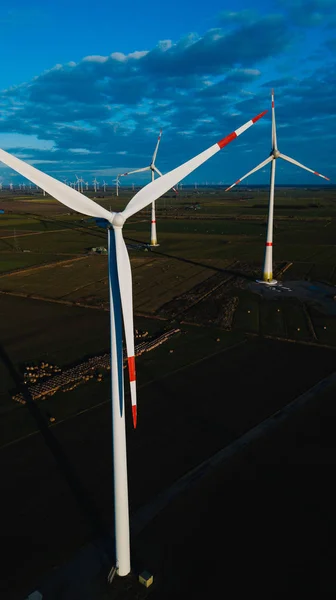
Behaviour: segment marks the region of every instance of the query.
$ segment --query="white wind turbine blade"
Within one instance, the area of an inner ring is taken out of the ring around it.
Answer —
[[[0,160],[9,167],[28,179],[65,205],[76,211],[90,216],[103,218],[111,222],[115,213],[111,213],[96,203],[79,192],[60,181],[40,171],[34,167],[10,154],[0,148]]]
[[[143,168],[138,169],[128,172],[121,174],[120,173],[120,177],[129,175],[135,173],[142,172],[150,170],[150,167],[148,166]]]
[[[272,88],[272,150],[278,151],[277,142],[276,128],[275,113],[274,92],[274,91]]]
[[[160,130],[160,131],[157,142],[153,155],[151,165],[154,165],[155,160],[157,155],[158,149],[161,139],[162,134],[162,130]]]
[[[264,115],[268,111],[264,111],[224,138],[209,148],[190,160],[159,178],[156,179],[140,190],[130,201],[122,213],[125,219],[131,216],[151,203],[161,196],[194,170],[227,145],[251,126]]]
[[[274,159],[273,155],[271,155],[264,161],[257,166],[242,177],[239,179],[234,183],[232,185],[225,189],[225,191],[228,191],[236,185],[240,183],[243,179],[247,178],[248,176],[257,171],[266,165]]]
[[[160,177],[163,177],[163,175],[155,165],[154,164],[154,169]],[[178,190],[177,189],[173,187],[174,188],[172,188],[175,193],[178,194]]]
[[[283,159],[312,173],[316,175],[329,181],[331,180],[327,177],[307,167],[295,160],[281,153],[279,153],[279,157]]]
[[[137,409],[136,386],[135,356],[134,339],[133,307],[132,288],[132,280],[131,267],[128,252],[122,235],[122,231],[121,227],[114,227],[116,250],[117,268],[119,283],[121,303],[123,317],[127,356],[131,396],[133,425],[136,429],[137,421]]]

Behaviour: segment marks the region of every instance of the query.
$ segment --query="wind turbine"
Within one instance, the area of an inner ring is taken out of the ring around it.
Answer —
[[[93,181],[94,188],[94,192],[97,192],[97,189],[100,189],[96,186],[98,185],[98,180],[97,182],[96,177]]]
[[[106,187],[107,183],[106,185],[105,179],[103,182],[103,188],[104,194],[106,191]]]
[[[273,226],[274,204],[274,195],[275,173],[276,159],[280,158],[329,181],[329,178],[307,167],[295,160],[283,154],[278,150],[276,128],[274,97],[274,91],[273,88],[271,92],[272,102],[272,149],[269,157],[230,186],[225,191],[229,190],[253,173],[264,167],[271,162],[270,187],[269,207],[266,240],[265,255],[262,279],[257,282],[269,285],[274,285],[278,283],[273,277],[272,259],[273,239]]]
[[[84,181],[81,175],[80,179],[77,175],[75,175],[77,182],[77,190],[82,193],[83,193],[83,185]]]
[[[120,576],[126,576],[130,571],[129,520],[125,424],[125,412],[123,376],[122,320],[123,322],[130,383],[133,423],[136,428],[137,420],[136,385],[132,289],[132,277],[129,257],[123,237],[122,230],[125,221],[157,199],[250,127],[268,111],[264,111],[224,138],[196,156],[168,173],[150,183],[135,194],[121,213],[110,212],[84,195],[5,151],[0,148],[0,161],[34,183],[47,190],[49,194],[73,210],[98,219],[108,221],[108,261],[111,335],[111,383],[114,484],[115,536],[117,569]]]
[[[119,196],[119,189],[120,185],[119,180],[120,180],[120,176],[119,173],[114,181],[113,179],[113,183],[117,184],[116,185],[116,196]]]
[[[151,171],[151,181],[154,181],[155,177],[155,171],[159,176],[163,175],[155,165],[155,162],[162,134],[162,130],[160,130],[156,146],[153,154],[151,162],[149,166],[121,174],[120,176],[125,176],[136,173],[140,172]],[[150,246],[158,246],[156,228],[156,223],[155,202],[152,203],[151,220],[151,237]],[[177,193],[177,190],[173,190]]]

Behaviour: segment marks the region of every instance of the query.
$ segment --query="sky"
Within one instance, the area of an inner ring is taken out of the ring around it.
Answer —
[[[149,165],[160,129],[162,137],[156,163],[161,172],[167,172],[196,155],[262,111],[268,109],[267,115],[187,178],[184,183],[232,183],[269,156],[271,148],[271,89],[274,88],[278,144],[280,151],[336,181],[336,167],[334,158],[336,111],[336,0],[237,0],[231,3],[225,1],[173,0],[159,6],[146,0],[124,4],[103,0],[56,0],[30,0],[4,0],[0,17],[0,45],[1,65],[0,92],[0,147],[61,180],[74,181],[76,174],[91,183],[94,177],[111,185],[117,174]],[[277,160],[276,183],[322,185],[327,182],[291,164]],[[268,166],[246,179],[247,185],[267,184],[270,178]],[[0,180],[3,184],[22,181],[21,177],[0,163]],[[149,179],[148,172],[121,179],[122,184],[145,184]]]

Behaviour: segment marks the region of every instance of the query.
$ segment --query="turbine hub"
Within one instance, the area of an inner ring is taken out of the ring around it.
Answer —
[[[124,224],[125,220],[124,215],[123,217],[122,213],[116,213],[113,218],[112,221],[112,225],[115,227],[122,228]]]
[[[271,155],[273,155],[275,159],[278,158],[279,158],[280,154],[279,150],[272,150]]]

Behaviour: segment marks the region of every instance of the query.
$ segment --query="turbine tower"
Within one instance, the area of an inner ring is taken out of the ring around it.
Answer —
[[[153,182],[155,178],[155,171],[161,178],[163,174],[162,174],[156,166],[155,163],[156,158],[162,134],[162,130],[160,130],[156,146],[153,154],[151,162],[149,166],[121,174],[120,176],[125,176],[136,173],[140,172],[151,171],[151,181]],[[155,202],[152,203],[151,220],[151,233],[150,246],[158,246],[157,238],[156,225],[156,219]],[[178,192],[173,188],[176,193]]]
[[[108,229],[108,260],[111,342],[111,380],[114,488],[116,563],[117,572],[121,576],[126,576],[130,571],[129,518],[125,418],[125,404],[124,400],[122,326],[123,320],[130,385],[133,422],[135,428],[137,423],[136,385],[132,288],[132,277],[130,261],[122,230],[125,221],[153,202],[246,130],[264,115],[265,111],[193,158],[161,177],[153,181],[136,193],[121,213],[110,212],[84,195],[5,151],[0,148],[0,161],[34,183],[47,190],[49,194],[73,210],[106,222]]]
[[[280,158],[329,181],[329,178],[307,167],[293,159],[283,154],[278,150],[276,128],[274,97],[274,91],[273,88],[271,92],[272,102],[272,149],[269,157],[234,183],[225,190],[225,192],[229,190],[253,173],[264,167],[269,163],[271,163],[270,183],[270,192],[268,218],[265,252],[264,263],[262,279],[257,282],[269,285],[274,285],[278,282],[273,277],[273,259],[272,255],[273,243],[273,226],[274,204],[274,195],[275,175],[276,159]]]
[[[77,182],[77,190],[82,193],[83,193],[83,185],[84,181],[81,175],[80,179],[77,175],[75,175]]]
[[[120,179],[120,177],[121,175],[118,174],[115,180],[113,180],[113,184],[114,182],[116,186],[116,196],[119,196]]]
[[[97,192],[97,189],[100,189],[97,187],[98,183],[97,179],[95,178],[93,181],[94,188],[94,192]]]

